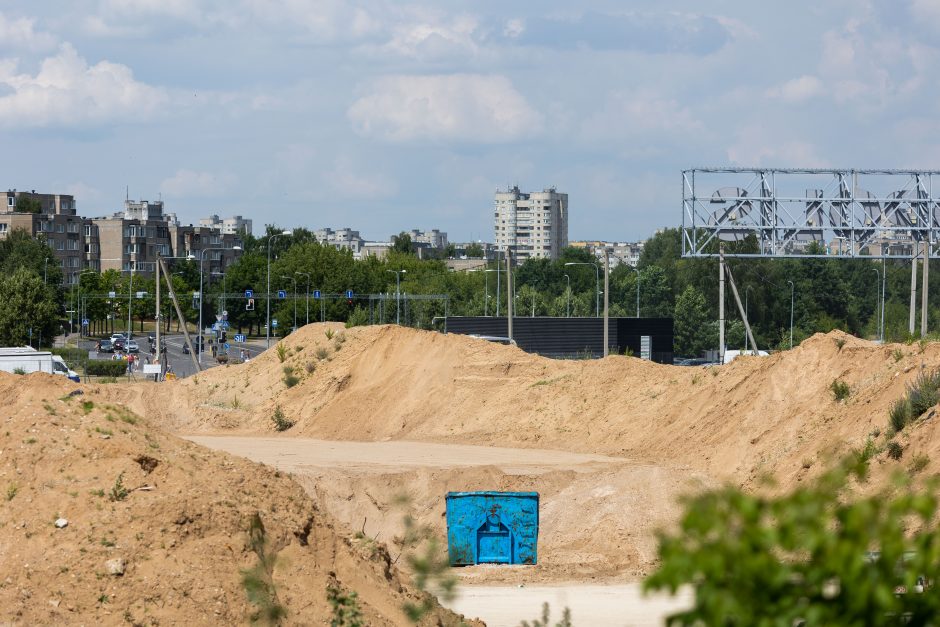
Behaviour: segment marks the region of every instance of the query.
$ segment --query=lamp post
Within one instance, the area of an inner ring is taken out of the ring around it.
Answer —
[[[497,273],[497,285],[496,287],[497,291],[496,316],[499,316],[499,292],[500,284],[499,285],[500,274],[499,273],[504,271],[498,268],[496,269],[488,269],[484,270],[485,279],[488,279],[487,274],[493,272]],[[488,295],[488,288],[485,280],[485,291]],[[486,304],[485,306],[485,316],[486,314]],[[485,301],[489,300],[487,298]]]
[[[876,274],[876,301],[875,305],[876,321],[876,334],[881,340],[881,330],[883,322],[880,319],[879,310],[880,312],[880,303],[881,281],[881,274],[878,268],[871,268]]]
[[[310,286],[310,282],[311,274],[304,272],[296,271],[295,274],[301,275],[305,276],[307,280],[305,294],[305,324],[309,324],[309,308]]]
[[[76,284],[77,288],[77,297],[73,297],[73,309],[77,312],[79,331],[79,337],[83,337],[82,314],[82,309],[80,305],[81,297],[81,277],[87,273],[95,274],[97,272],[90,268],[84,268],[78,275],[78,280]],[[70,322],[70,331],[72,331],[71,326]]]
[[[571,294],[570,281],[570,277],[568,274],[564,274],[567,283],[566,292],[566,318],[570,318],[570,300]]]
[[[793,344],[793,330],[794,308],[794,284],[792,280],[788,280],[787,283],[789,283],[791,288],[791,301],[790,324],[790,347],[792,350]]]
[[[222,276],[222,287],[223,291],[222,295],[218,309],[219,314],[226,310],[225,304],[226,282],[226,276],[225,272],[210,272],[210,276]]]
[[[202,365],[203,361],[202,356],[204,351],[203,340],[203,316],[204,290],[203,285],[204,263],[207,252],[219,250],[221,251],[228,250],[241,250],[241,246],[234,246],[230,248],[220,247],[215,247],[205,248],[201,250],[200,263],[199,307],[199,322],[197,331],[198,343],[199,364]]]
[[[266,288],[267,292],[266,297],[266,348],[270,348],[270,272],[271,250],[274,239],[280,236],[291,236],[293,231],[285,230],[280,233],[272,235],[268,238],[267,247],[267,284]]]
[[[406,273],[406,270],[402,269],[403,270],[387,270],[387,272],[396,274],[396,324],[400,325],[400,278],[401,274]]]
[[[599,318],[599,298],[600,294],[599,283],[599,272],[598,267],[596,263],[580,262],[568,262],[563,265],[568,266],[576,266],[580,265],[585,266],[591,266],[594,268],[596,276],[596,288],[595,292],[596,300],[596,311],[595,316]]]
[[[749,284],[745,289],[745,318],[748,325],[750,325],[749,314],[749,306],[748,299],[749,291],[753,288]],[[746,332],[745,339],[746,349],[749,342]],[[756,345],[750,348],[756,351]]]
[[[296,330],[297,326],[296,320],[297,314],[296,301],[297,283],[296,278],[291,276],[285,275],[281,275],[280,278],[289,280],[293,281],[294,288],[293,293],[294,309],[293,330]]]

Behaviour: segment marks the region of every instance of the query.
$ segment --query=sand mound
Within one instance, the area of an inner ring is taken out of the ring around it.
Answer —
[[[400,609],[404,600],[417,598],[398,575],[383,547],[362,546],[338,529],[293,480],[270,468],[193,445],[154,428],[150,421],[107,399],[116,389],[107,385],[107,394],[92,386],[79,386],[42,373],[23,377],[0,373],[0,394],[5,402],[0,440],[0,487],[4,499],[0,514],[0,621],[18,624],[244,624],[254,610],[241,583],[241,572],[258,564],[258,555],[248,547],[248,521],[258,512],[265,527],[268,550],[277,554],[273,573],[278,599],[288,610],[288,624],[323,624],[330,614],[325,592],[329,581],[358,593],[367,625],[409,625]],[[458,624],[455,615],[437,608],[429,624]],[[59,518],[69,521],[60,529],[55,523]]]
[[[623,456],[653,463],[696,468],[712,476],[747,484],[763,472],[771,472],[785,483],[799,481],[820,460],[861,445],[870,432],[885,428],[888,408],[920,368],[940,366],[940,345],[877,345],[837,332],[816,335],[794,349],[765,358],[743,357],[725,367],[710,369],[672,367],[616,356],[594,361],[557,361],[468,337],[386,326],[346,329],[315,323],[281,341],[283,362],[274,348],[248,364],[218,368],[158,391],[170,398],[164,421],[183,432],[271,432],[275,405],[298,424],[287,434],[334,439],[370,440],[403,439],[561,449]],[[836,402],[828,387],[838,378],[853,388],[848,401]],[[290,388],[284,380],[288,374],[300,380]]]

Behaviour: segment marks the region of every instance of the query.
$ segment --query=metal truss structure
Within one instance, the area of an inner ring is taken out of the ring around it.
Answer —
[[[719,255],[719,242],[753,242],[758,246],[729,246],[724,255],[738,257],[814,257],[913,258],[926,243],[931,258],[940,258],[940,184],[939,170],[784,169],[764,168],[698,168],[682,171],[683,195],[682,251],[683,257],[706,257]]]

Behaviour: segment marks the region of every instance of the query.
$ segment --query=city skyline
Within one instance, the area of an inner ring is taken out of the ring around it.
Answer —
[[[940,130],[930,119],[938,85],[931,78],[939,61],[940,9],[925,0],[898,3],[842,2],[775,7],[728,1],[702,14],[699,2],[631,3],[629,12],[612,0],[584,3],[576,9],[558,1],[506,5],[490,1],[400,5],[381,1],[283,0],[261,3],[246,0],[86,0],[40,3],[12,0],[0,11],[0,127],[10,147],[0,159],[9,186],[75,195],[85,216],[117,211],[125,197],[161,199],[188,224],[208,214],[255,216],[256,223],[351,226],[385,234],[413,226],[446,230],[456,242],[491,238],[491,196],[497,188],[564,189],[571,197],[570,239],[644,240],[658,228],[680,222],[680,170],[701,165],[930,168],[937,165],[933,149]]]

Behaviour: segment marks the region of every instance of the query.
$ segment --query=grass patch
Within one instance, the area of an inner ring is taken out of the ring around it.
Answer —
[[[300,382],[300,378],[293,374],[288,374],[284,376],[283,381],[287,388],[292,388]]]
[[[937,404],[940,400],[940,369],[936,369],[932,371],[922,371],[917,377],[913,383],[908,386],[908,397],[911,407],[911,414],[913,419],[919,418],[923,414]]]
[[[878,454],[880,451],[872,438],[868,437],[863,448],[853,451],[853,455],[856,461],[860,464],[865,464]]]
[[[312,374],[316,369],[316,363],[312,361],[308,361],[305,365],[305,370],[308,374]]]
[[[841,351],[846,342],[845,338],[836,338],[834,341],[835,345],[836,345],[838,350]]]
[[[276,431],[282,432],[291,428],[295,425],[295,421],[288,419],[279,405],[275,409],[272,420],[275,424]]]
[[[904,447],[900,443],[895,440],[891,440],[886,447],[887,454],[891,459],[896,460],[900,460],[903,454]]]
[[[847,383],[837,379],[831,383],[830,388],[831,391],[835,400],[840,402],[845,400],[851,395],[851,390]]]
[[[13,369],[13,374],[21,375],[25,375],[26,373],[25,369],[18,367]]]
[[[327,358],[329,354],[328,348],[322,347],[318,347],[315,352],[315,356],[321,361]]]
[[[18,493],[19,488],[16,483],[12,483],[8,485],[5,496],[7,501],[12,501]]]
[[[109,499],[113,502],[122,501],[126,499],[129,494],[129,492],[123,483],[123,471],[117,477],[111,489],[108,494]]]
[[[910,423],[912,416],[912,412],[910,403],[907,397],[895,400],[889,411],[889,420],[890,428],[895,432],[900,432]]]
[[[278,357],[280,362],[282,363],[286,360],[288,351],[287,347],[281,342],[276,345],[276,353]]]
[[[910,468],[911,473],[918,473],[925,469],[928,464],[930,460],[928,456],[924,454],[920,454],[913,457],[909,468]]]
[[[276,550],[269,548],[266,532],[260,514],[256,512],[250,520],[248,532],[248,544],[250,549],[258,557],[258,562],[252,568],[241,571],[241,583],[248,599],[257,609],[250,618],[252,623],[260,623],[278,626],[287,614],[286,608],[279,601],[273,577],[273,573],[277,560]]]
[[[895,348],[892,352],[892,356],[894,359],[895,363],[899,362],[904,356],[904,352],[899,348]]]
[[[325,332],[325,336],[327,340],[332,340],[335,334],[334,330],[332,329],[326,329]]]

